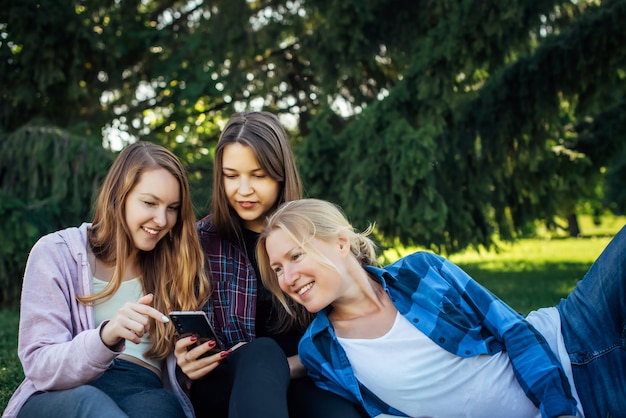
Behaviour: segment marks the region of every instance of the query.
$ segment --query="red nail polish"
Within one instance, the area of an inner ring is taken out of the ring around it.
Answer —
[[[220,357],[224,358],[224,357],[228,356],[228,355],[230,352],[230,350],[226,351],[224,351],[220,353]]]
[[[190,341],[193,342],[195,342],[198,338],[198,337],[194,335],[190,337]]]
[[[208,346],[211,347],[215,346],[216,344],[217,343],[213,340],[209,340],[208,342]]]

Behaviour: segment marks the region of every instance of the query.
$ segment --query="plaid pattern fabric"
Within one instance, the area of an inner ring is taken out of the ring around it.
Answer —
[[[384,268],[367,267],[368,272],[383,285],[400,313],[406,317],[414,326],[445,350],[462,357],[470,357],[483,354],[487,355],[506,350],[519,383],[531,401],[540,408],[543,416],[576,415],[576,403],[571,394],[569,383],[559,362],[542,336],[520,315],[452,263],[440,256],[426,252],[416,252]],[[359,384],[355,377],[346,355],[337,340],[327,315],[329,311],[320,311],[300,342],[299,350],[301,361],[319,386],[352,400],[363,404],[371,415],[385,414],[404,415],[387,405]]]
[[[210,215],[197,222],[197,229],[205,253],[206,261],[211,277],[212,294],[208,306],[203,307],[208,313],[219,337],[226,346],[230,347],[239,342],[252,340],[255,336],[255,326],[257,283],[253,267],[244,251],[234,244],[219,237],[212,228]]]

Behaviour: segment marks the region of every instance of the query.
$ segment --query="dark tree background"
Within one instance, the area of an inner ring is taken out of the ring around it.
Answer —
[[[495,237],[508,239],[532,232],[538,221],[553,226],[566,220],[574,234],[579,210],[626,212],[625,153],[626,0],[593,1],[299,0],[217,0],[213,1],[103,0],[0,0],[0,214],[3,218],[0,257],[0,303],[11,303],[18,296],[24,260],[32,243],[44,233],[90,220],[93,195],[115,152],[122,144],[139,139],[162,143],[180,156],[189,172],[198,215],[205,214],[211,185],[212,149],[224,123],[234,111],[264,109],[278,114],[291,134],[308,195],[338,202],[359,228],[376,221],[378,238],[385,244],[418,244],[449,253],[470,246],[491,246]]]

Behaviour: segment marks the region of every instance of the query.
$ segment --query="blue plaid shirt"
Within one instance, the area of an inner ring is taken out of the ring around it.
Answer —
[[[384,268],[366,267],[367,271],[383,285],[397,309],[412,324],[442,348],[461,357],[469,357],[485,354],[489,355],[505,350],[510,358],[516,378],[528,397],[540,410],[543,417],[556,417],[560,415],[576,415],[576,402],[572,396],[569,383],[559,362],[542,336],[519,314],[475,281],[457,266],[440,256],[426,252],[416,252]],[[397,415],[404,415],[386,404],[357,381],[347,357],[338,341],[328,318],[330,307],[318,314],[303,336],[299,346],[300,357],[309,374],[319,387],[336,393],[354,402],[361,403],[373,417],[382,413]]]
[[[239,342],[250,342],[255,336],[255,328],[257,285],[254,269],[245,252],[234,244],[222,238],[213,230],[210,215],[197,222],[197,230],[205,253],[207,265],[211,275],[212,292],[208,305],[204,307],[211,319],[219,338],[229,348]]]

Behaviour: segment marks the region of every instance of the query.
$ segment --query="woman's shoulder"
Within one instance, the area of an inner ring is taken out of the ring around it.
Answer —
[[[204,217],[196,222],[196,228],[202,245],[206,251],[211,252],[216,250],[221,247],[223,239],[218,232],[213,222],[213,218],[212,214],[209,214]]]
[[[30,251],[27,263],[27,269],[38,272],[38,276],[41,272],[50,272],[54,271],[61,266],[66,269],[69,266],[78,266],[81,260],[85,260],[87,251],[86,248],[88,224],[84,224],[80,227],[73,227],[49,233],[41,237],[33,246]]]
[[[211,233],[215,234],[216,232],[215,228],[213,224],[213,216],[212,214],[208,214],[196,222],[196,227],[199,233],[204,234],[211,234]]]
[[[416,269],[430,268],[434,266],[439,267],[447,261],[444,257],[428,251],[417,251],[404,256],[389,265],[385,266],[384,270],[407,269],[405,268]]]
[[[33,247],[33,249],[40,248],[47,248],[54,247],[60,244],[65,245],[76,251],[84,249],[86,244],[87,235],[87,231],[90,225],[89,223],[84,223],[79,227],[70,227],[45,234],[39,238]]]
[[[210,258],[215,256],[220,257],[228,255],[232,257],[239,256],[242,251],[240,246],[223,237],[217,230],[212,222],[212,215],[210,214],[197,221],[196,225],[200,241],[206,255]]]

